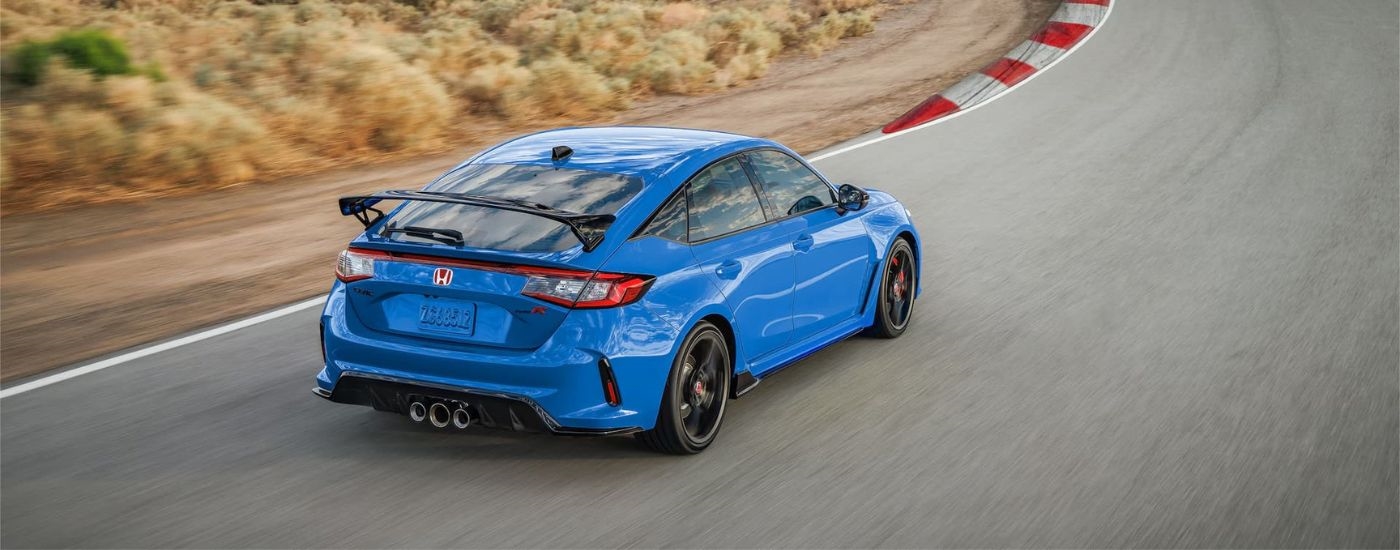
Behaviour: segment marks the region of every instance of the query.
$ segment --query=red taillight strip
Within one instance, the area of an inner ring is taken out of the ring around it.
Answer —
[[[614,283],[607,298],[593,301],[573,302],[546,295],[526,294],[531,297],[566,307],[581,309],[615,307],[636,301],[655,278],[647,276],[543,267],[426,255],[355,248],[349,248],[351,253],[377,256],[387,260],[432,265],[463,267],[480,270],[527,276],[541,276],[603,281]]]
[[[588,271],[541,267],[495,262],[449,258],[438,256],[390,252],[352,248],[350,252],[381,255],[393,260],[430,265],[437,265],[472,268],[480,270],[525,275],[540,275],[584,279],[590,278],[594,273]],[[612,274],[599,273],[599,277]]]

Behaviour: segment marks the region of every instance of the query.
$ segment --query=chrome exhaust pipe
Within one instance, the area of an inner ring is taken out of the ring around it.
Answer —
[[[426,418],[428,411],[426,405],[421,401],[414,401],[410,403],[408,414],[410,419],[415,422],[421,422]]]
[[[452,422],[453,426],[459,429],[464,429],[470,426],[474,420],[474,419],[470,411],[465,406],[460,406],[452,412]]]
[[[450,409],[444,404],[440,402],[435,402],[428,408],[428,420],[435,428],[445,428],[451,423],[452,417]]]

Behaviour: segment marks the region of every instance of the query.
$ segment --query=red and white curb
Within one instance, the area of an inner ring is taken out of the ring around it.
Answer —
[[[1041,30],[1000,59],[938,94],[934,95],[885,126],[882,131],[887,134],[894,133],[927,123],[967,109],[1000,95],[1057,61],[1084,39],[1107,18],[1111,0],[1065,0]]]

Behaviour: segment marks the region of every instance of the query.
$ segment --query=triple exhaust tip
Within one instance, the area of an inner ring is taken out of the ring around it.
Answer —
[[[450,425],[459,429],[465,429],[475,421],[469,409],[460,405],[454,409],[442,402],[435,402],[429,405],[421,401],[412,401],[409,406],[408,414],[410,419],[415,422],[422,422],[426,420],[436,428],[445,428]]]
[[[452,412],[451,418],[453,426],[459,429],[464,429],[470,426],[473,420],[470,412],[465,407],[460,407]]]

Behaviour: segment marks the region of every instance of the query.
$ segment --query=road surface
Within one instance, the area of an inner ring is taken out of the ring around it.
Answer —
[[[1396,1],[1122,0],[1102,30],[1074,55],[1013,93],[966,116],[819,162],[834,179],[891,190],[912,208],[926,240],[925,292],[910,332],[897,341],[854,340],[828,349],[770,379],[731,407],[719,443],[699,457],[649,455],[625,439],[577,439],[497,433],[442,434],[369,409],[329,404],[309,394],[319,360],[312,310],[4,399],[0,404],[0,543],[7,547],[525,546],[858,547],[1397,547],[1400,411],[1398,94]]]

